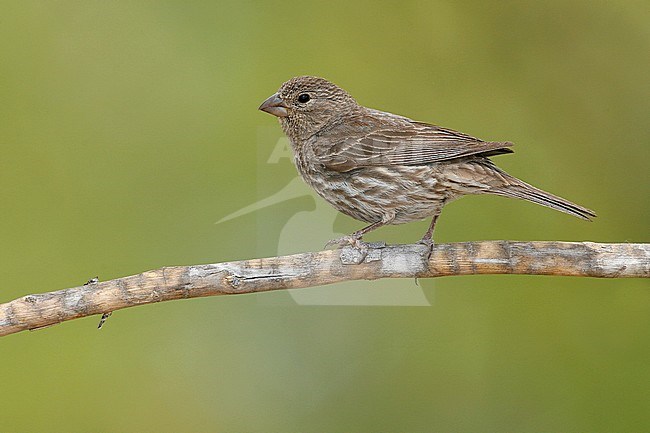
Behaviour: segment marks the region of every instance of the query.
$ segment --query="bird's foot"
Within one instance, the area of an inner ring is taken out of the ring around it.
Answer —
[[[434,242],[432,238],[428,236],[425,236],[416,243],[424,245],[428,248],[427,260],[429,260],[431,256],[433,250]]]
[[[351,234],[339,238],[333,239],[329,241],[325,244],[325,248],[332,246],[336,246],[340,248],[347,246],[351,246],[354,248],[362,250],[365,249],[367,250],[369,245],[365,242],[361,240],[361,237],[355,234]]]
[[[362,263],[366,258],[371,248],[383,248],[386,243],[380,242],[367,243],[361,240],[361,235],[354,233],[352,235],[344,236],[330,241],[326,244],[326,248],[334,244],[340,248],[340,254],[341,262],[346,265],[353,265]]]

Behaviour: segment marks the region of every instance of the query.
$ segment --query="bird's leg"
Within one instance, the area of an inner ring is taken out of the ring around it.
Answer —
[[[432,220],[428,229],[423,236],[418,242],[418,243],[426,245],[429,249],[429,258],[432,253],[434,242],[432,237],[436,222],[440,214],[440,210],[433,215]]]
[[[341,246],[350,245],[358,249],[367,249],[369,245],[360,239],[367,233],[380,227],[390,223],[394,218],[385,218],[372,224],[371,224],[349,235],[338,238],[328,241],[325,246],[326,248],[332,245],[336,245]]]

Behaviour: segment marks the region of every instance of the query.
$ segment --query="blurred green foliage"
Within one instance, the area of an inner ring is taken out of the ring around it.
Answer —
[[[495,197],[471,197],[452,204],[444,211],[435,235],[438,242],[486,239],[530,239],[648,242],[650,215],[650,78],[650,9],[645,1],[500,2],[466,1],[403,2],[121,1],[5,1],[0,1],[0,198],[0,275],[2,302],[27,294],[79,285],[95,275],[105,280],[163,266],[214,262],[277,254],[273,246],[283,223],[298,209],[313,210],[314,200],[302,197],[216,226],[213,222],[281,188],[296,175],[288,160],[273,167],[260,167],[261,135],[282,134],[272,118],[255,108],[291,76],[307,73],[324,76],[350,91],[362,104],[450,127],[486,139],[515,141],[516,154],[497,158],[500,166],[531,183],[596,210],[600,218],[591,224],[527,203]],[[0,432],[301,432],[454,431],[461,432],[650,431],[650,295],[648,280],[606,280],[541,277],[488,276],[452,278],[420,282],[433,306],[413,308],[269,306],[260,301],[269,294],[200,299],[117,311],[98,332],[96,316],[37,331],[0,339]],[[420,236],[427,222],[381,229],[370,238],[409,243]],[[359,223],[339,215],[333,227],[342,233],[360,228]],[[257,230],[261,221],[278,230]]]

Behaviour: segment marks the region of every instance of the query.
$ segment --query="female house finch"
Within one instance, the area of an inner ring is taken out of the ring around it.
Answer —
[[[283,130],[291,142],[296,166],[303,179],[323,198],[341,212],[370,225],[332,243],[360,245],[362,236],[370,231],[387,224],[400,224],[432,217],[431,224],[420,242],[431,246],[435,223],[444,205],[455,199],[467,194],[492,194],[523,199],[588,220],[596,216],[593,211],[536,188],[506,173],[494,165],[488,157],[512,152],[510,142],[487,142],[459,132],[361,106],[344,90],[324,79],[310,76],[299,76],[286,81],[276,93],[263,102],[259,109],[278,117]]]

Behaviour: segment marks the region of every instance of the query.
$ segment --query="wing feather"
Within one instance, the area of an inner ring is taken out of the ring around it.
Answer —
[[[472,155],[480,155],[489,156],[512,152],[510,142],[486,142],[474,137],[449,129],[411,120],[400,116],[369,110],[370,117],[355,120],[351,125],[340,126],[319,136],[319,142],[326,138],[329,145],[319,146],[320,152],[315,152],[320,162],[328,169],[343,172],[363,167],[386,165],[423,165],[445,161]],[[351,133],[361,129],[363,133]]]

